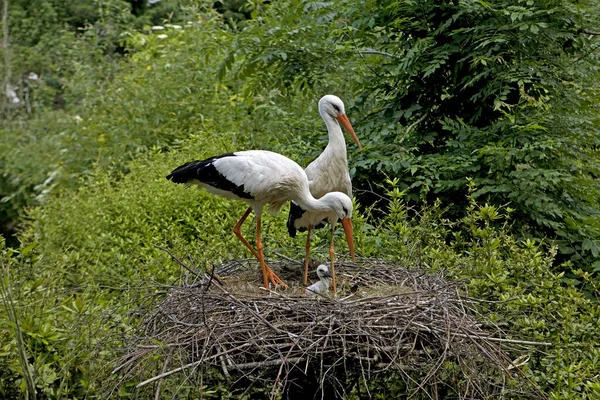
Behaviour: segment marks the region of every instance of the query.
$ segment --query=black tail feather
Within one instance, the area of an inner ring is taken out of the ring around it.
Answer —
[[[293,201],[290,201],[290,209],[288,217],[287,226],[290,237],[294,238],[296,235],[298,229],[302,232],[307,229],[303,228],[297,229],[295,226],[295,221],[300,218],[306,212],[300,206]]]
[[[205,161],[192,161],[180,166],[171,172],[170,174],[166,176],[166,179],[170,180],[175,183],[181,184],[188,183],[195,179],[199,180],[199,176],[201,175],[201,170],[206,166]]]
[[[290,237],[295,238],[297,232],[305,232],[308,230],[306,226],[296,227],[295,222],[303,216],[306,211],[293,201],[290,201],[290,209],[288,217],[287,226]],[[311,227],[314,229],[320,229],[326,227],[327,220],[323,220]]]
[[[193,180],[197,180],[211,185],[211,181],[219,181],[223,179],[223,177],[215,168],[213,164],[216,160],[228,157],[234,157],[235,153],[226,153],[221,155],[211,157],[204,160],[199,160],[186,163],[173,170],[166,178],[176,183],[187,183]],[[216,184],[212,186],[218,187]]]
[[[235,157],[235,153],[228,153],[199,161],[195,161],[189,162],[173,170],[166,178],[175,183],[179,183],[188,184],[194,181],[198,181],[202,183],[222,190],[231,192],[242,199],[253,199],[252,195],[244,190],[244,185],[237,185],[229,180],[215,167],[215,161],[229,157]]]

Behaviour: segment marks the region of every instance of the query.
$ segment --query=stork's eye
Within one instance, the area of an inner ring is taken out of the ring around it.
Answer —
[[[333,107],[337,113],[340,113],[341,111],[340,107],[338,105],[334,104],[333,103]]]
[[[348,211],[344,206],[343,209],[344,216],[345,214],[346,216],[350,214],[349,213]]]

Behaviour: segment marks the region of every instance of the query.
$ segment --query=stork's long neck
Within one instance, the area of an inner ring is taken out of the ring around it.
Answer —
[[[301,192],[299,196],[295,200],[301,208],[308,211],[317,212],[333,212],[330,196],[327,194],[319,199],[314,198],[311,194],[307,186],[307,190]]]
[[[338,155],[346,155],[346,145],[342,129],[338,121],[328,113],[324,112],[320,114],[325,123],[327,128],[329,141],[325,151],[331,151]]]

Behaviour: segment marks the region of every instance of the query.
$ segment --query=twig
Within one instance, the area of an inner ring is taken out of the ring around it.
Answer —
[[[268,367],[279,366],[282,364],[293,364],[298,363],[304,360],[304,359],[300,357],[295,357],[297,358],[292,358],[262,361],[258,362],[252,362],[239,364],[235,364],[238,369],[252,369],[260,367]]]
[[[402,137],[398,142],[398,144],[402,144],[408,135],[416,126],[417,125],[425,119],[428,115],[429,114],[425,113],[416,121],[407,127]]]
[[[486,340],[493,342],[501,342],[506,343],[517,344],[537,346],[551,346],[555,344],[548,342],[541,342],[509,339],[492,337],[474,334],[468,335],[470,334],[464,334],[456,333],[453,335],[466,338],[474,338]]]
[[[162,384],[163,380],[161,378],[158,383],[155,392],[154,400],[159,400],[160,398],[160,391]],[[172,356],[172,351],[170,351],[163,365],[163,372],[162,370],[163,374],[167,368]]]
[[[146,380],[136,385],[136,389],[137,388],[144,386],[157,380],[162,379],[173,374],[181,371],[186,369],[196,367],[202,363],[219,357],[226,353],[230,353],[241,349],[245,347],[249,346],[249,344],[244,344],[234,348],[230,349],[221,353],[214,355],[205,359],[201,359],[197,361],[187,364],[169,371],[162,373],[161,374]]]
[[[160,250],[164,251],[165,252],[170,255],[173,260],[174,260],[181,266],[189,272],[201,279],[203,278],[200,274],[193,270],[189,267],[169,250],[160,246],[154,244],[153,246]]]
[[[303,262],[298,261],[284,255],[279,253],[280,252],[272,251],[272,253],[286,260],[299,265],[303,265]]]
[[[582,33],[590,35],[599,36],[600,36],[600,32],[591,31],[586,29],[585,29],[581,31],[583,32]]]
[[[390,53],[369,48],[365,49],[360,50],[361,55],[362,54],[379,55],[380,55],[397,59],[403,59],[403,57],[395,55]]]

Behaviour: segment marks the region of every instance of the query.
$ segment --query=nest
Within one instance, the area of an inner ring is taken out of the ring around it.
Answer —
[[[464,295],[461,283],[446,281],[441,274],[380,259],[362,259],[356,262],[343,262],[336,266],[339,294],[335,297],[308,298],[299,296],[294,289],[269,294],[261,288],[256,261],[234,261],[221,267],[216,273],[197,275],[196,281],[171,288],[166,296],[147,315],[114,372],[119,372],[123,380],[135,378],[138,387],[153,387],[158,396],[162,380],[184,377],[198,387],[216,377],[228,383],[231,392],[247,393],[254,387],[269,388],[266,397],[301,398],[343,398],[351,392],[360,397],[370,398],[378,380],[390,376],[409,394],[425,398],[486,398],[506,395],[509,390],[506,381],[524,379],[509,354],[528,356],[523,350],[540,343],[508,339],[503,331],[485,318],[485,303]],[[300,281],[301,269],[296,261],[270,262],[275,272],[284,279]],[[520,383],[519,391],[528,386]]]

